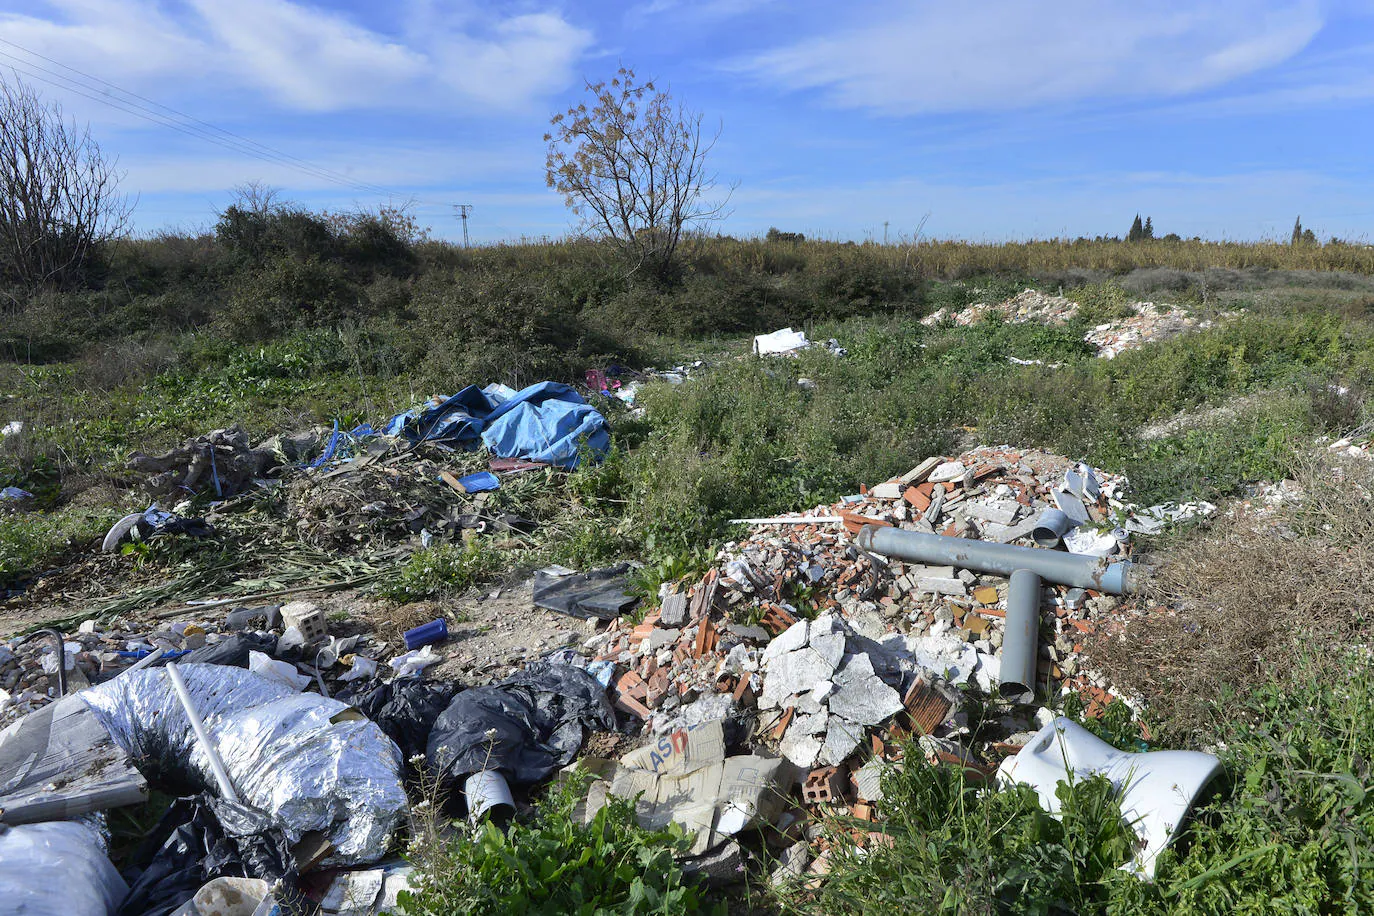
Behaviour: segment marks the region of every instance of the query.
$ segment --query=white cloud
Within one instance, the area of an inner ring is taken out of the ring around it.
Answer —
[[[553,12],[491,13],[466,8],[437,22],[428,14],[429,0],[403,0],[389,13],[397,22],[413,21],[425,24],[396,36],[379,33],[341,14],[291,0],[48,0],[48,14],[0,13],[0,38],[146,94],[196,89],[232,94],[246,89],[285,109],[305,111],[339,111],[371,107],[421,107],[442,103],[458,111],[518,109],[574,80],[576,63],[592,44],[592,35]],[[7,44],[0,51],[25,56]],[[53,66],[32,60],[27,66]],[[0,56],[0,65],[14,62]]]
[[[819,89],[832,104],[893,114],[1004,110],[1067,102],[1181,95],[1214,87],[1285,61],[1303,49],[1321,29],[1324,20],[1316,0],[1236,0],[1230,3],[1132,2],[1125,0],[983,0],[974,4],[922,0],[916,3],[888,3],[854,12],[864,23],[761,53],[737,63],[740,70],[782,87]]]

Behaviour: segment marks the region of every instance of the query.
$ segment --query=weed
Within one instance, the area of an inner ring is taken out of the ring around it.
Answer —
[[[685,831],[676,825],[664,830],[645,830],[635,822],[634,802],[613,797],[585,826],[575,816],[575,810],[586,790],[587,778],[571,778],[551,789],[530,821],[514,823],[506,834],[488,821],[474,829],[470,836],[429,841],[419,852],[418,887],[401,895],[401,909],[412,916],[445,916],[452,913],[489,914],[526,913],[624,914],[725,912],[724,904],[708,905],[698,887],[684,876],[674,857],[689,845]]]
[[[393,577],[379,584],[377,591],[380,596],[399,603],[407,603],[459,592],[487,580],[500,569],[501,561],[498,554],[479,540],[474,540],[462,546],[438,545],[416,551]]]

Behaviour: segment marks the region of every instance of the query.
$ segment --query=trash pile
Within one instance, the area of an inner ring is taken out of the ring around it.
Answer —
[[[1084,340],[1095,347],[1100,358],[1112,358],[1122,352],[1142,347],[1146,344],[1190,331],[1212,327],[1212,321],[1198,319],[1186,310],[1176,306],[1159,306],[1149,302],[1138,302],[1131,305],[1134,315],[1099,324],[1085,333]],[[922,320],[922,324],[933,327],[948,320],[959,326],[970,326],[994,314],[1011,323],[1036,322],[1055,325],[1067,323],[1077,317],[1080,305],[1066,297],[1047,294],[1029,288],[1000,303],[977,303],[958,311],[943,307]],[[1023,365],[1029,362],[1012,359]]]
[[[89,619],[73,634],[44,629],[0,645],[0,891],[37,913],[154,914],[297,911],[384,913],[407,883],[408,865],[396,857],[413,807],[437,789],[451,801],[443,814],[504,824],[522,809],[531,792],[576,764],[594,776],[583,809],[588,822],[611,796],[637,799],[636,815],[645,826],[682,825],[693,839],[686,869],[715,883],[737,882],[748,864],[778,863],[774,880],[822,876],[829,849],[817,822],[845,814],[861,843],[882,842],[882,774],[891,766],[956,765],[978,779],[1034,785],[1052,814],[1064,756],[1122,783],[1178,787],[1167,803],[1137,792],[1126,797],[1143,843],[1132,869],[1145,876],[1217,764],[1209,755],[1126,754],[1078,733],[1041,703],[1079,696],[1090,717],[1101,713],[1117,692],[1084,661],[1082,639],[1133,608],[1140,583],[1132,539],[1216,510],[1206,502],[1137,508],[1126,500],[1127,480],[1046,452],[1001,446],[936,457],[856,495],[796,515],[744,520],[748,534],[725,545],[700,581],[666,585],[638,622],[629,564],[585,571],[546,566],[530,582],[530,604],[579,620],[588,632],[501,677],[469,678],[442,667],[445,643],[467,638],[439,617],[386,639],[353,621],[340,628],[323,601],[189,605],[141,624]],[[609,445],[604,418],[567,386],[544,383],[521,390],[471,386],[393,417],[383,429],[316,430],[251,446],[241,430],[219,430],[158,458],[134,458],[155,494],[266,492],[310,547],[333,554],[359,547],[528,533],[534,523],[502,510],[514,475],[598,459]],[[212,535],[226,516],[219,505],[195,519],[153,507],[120,520],[105,539],[110,552],[132,538]],[[107,849],[108,811],[131,805],[155,823],[135,851]],[[633,388],[605,372],[587,381],[602,394],[633,402]],[[786,329],[763,346],[757,352],[795,352],[806,337]],[[46,878],[57,867],[70,877],[59,898]],[[496,457],[453,454],[483,446]],[[1044,306],[1026,298],[1016,313]]]
[[[238,427],[213,431],[207,435],[188,440],[183,445],[160,456],[150,456],[139,453],[133,454],[128,463],[128,469],[147,476],[144,487],[153,495],[191,494],[210,488],[220,499],[243,492],[282,462],[282,455],[266,444],[251,448],[247,433]]]
[[[453,462],[427,457],[402,445],[401,440],[378,438],[358,457],[326,464],[292,476],[284,485],[286,509],[302,542],[326,549],[353,549],[363,545],[392,544],[419,536],[423,542],[460,540],[466,532],[529,532],[534,523],[511,514],[487,509],[485,492],[500,489],[502,476],[549,466],[542,463],[493,459],[486,464],[492,470],[460,477],[451,470]]]
[[[252,914],[260,902],[312,912],[367,914],[391,911],[411,869],[392,852],[409,823],[412,763],[429,758],[428,773],[478,815],[514,814],[513,788],[535,787],[576,758],[588,733],[618,731],[620,725],[602,683],[581,667],[551,660],[532,663],[501,682],[472,688],[424,678],[425,669],[442,658],[433,648],[450,637],[443,619],[406,631],[402,647],[369,635],[333,636],[324,606],[311,602],[187,612],[202,622],[177,621],[147,634],[87,622],[69,640],[50,630],[0,645],[0,665],[21,694],[4,693],[0,763],[0,891],[34,913],[151,914],[214,912],[215,900],[253,904],[224,912]],[[116,871],[106,854],[104,811],[148,803],[152,788],[177,796],[143,844]],[[55,895],[44,878],[61,866],[73,884]]]
[[[956,457],[936,457],[857,496],[797,515],[752,520],[748,539],[727,544],[704,579],[686,588],[664,587],[659,608],[636,625],[622,618],[584,643],[596,666],[612,666],[609,680],[618,709],[640,720],[659,741],[613,767],[601,764],[607,792],[645,792],[644,823],[662,825],[667,798],[678,800],[673,818],[714,843],[733,833],[708,826],[753,822],[761,808],[751,793],[714,788],[736,759],[724,750],[733,746],[786,763],[801,776],[801,797],[794,818],[842,811],[861,820],[881,820],[879,774],[890,764],[901,762],[903,742],[914,739],[926,763],[961,766],[978,778],[991,779],[1004,759],[1044,752],[1045,743],[1064,731],[1034,698],[1078,695],[1089,716],[1100,715],[1117,693],[1082,661],[1082,639],[1132,607],[1139,580],[1131,558],[1133,533],[1155,533],[1172,522],[1212,514],[1209,503],[1137,508],[1125,500],[1126,480],[1042,451],[982,447]],[[1165,827],[1150,813],[1151,851],[1136,863],[1145,874],[1178,820]],[[964,707],[970,695],[1002,712],[974,734]],[[1209,756],[1190,772],[1184,808],[1216,769]],[[791,874],[810,852],[790,850]],[[690,781],[699,767],[710,765],[702,786]],[[718,722],[721,736],[695,737]],[[750,799],[733,811],[720,799]],[[1043,765],[1026,765],[1023,772],[1045,774]]]

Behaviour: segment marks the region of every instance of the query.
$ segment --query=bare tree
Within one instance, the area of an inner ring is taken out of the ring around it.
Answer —
[[[709,200],[717,179],[706,171],[706,159],[720,133],[703,138],[702,115],[675,103],[669,92],[657,90],[652,81],[637,84],[634,72],[622,66],[610,83],[585,83],[595,101],[590,110],[585,102],[551,118],[552,130],[547,134],[546,183],[561,194],[589,233],[612,241],[627,254],[632,273],[643,268],[661,277],[671,269],[679,245],[692,227],[724,217],[726,200]]]
[[[231,191],[234,197],[233,206],[259,217],[266,217],[281,206],[280,189],[254,178],[235,186]]]
[[[11,81],[0,77],[0,274],[11,282],[32,288],[48,284],[68,285],[77,278],[99,245],[124,233],[133,204],[117,190],[122,175],[103,154],[88,130],[64,119],[59,105],[44,103],[36,91],[15,77]]]

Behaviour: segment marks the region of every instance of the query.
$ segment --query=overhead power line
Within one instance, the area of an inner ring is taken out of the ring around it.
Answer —
[[[0,56],[12,62],[9,66],[22,75],[110,107],[243,155],[297,170],[312,177],[368,193],[394,197],[402,196],[393,190],[354,179],[342,173],[314,164],[167,106],[33,51],[7,39],[0,38],[0,43],[77,75],[80,79],[49,69],[0,48]]]

